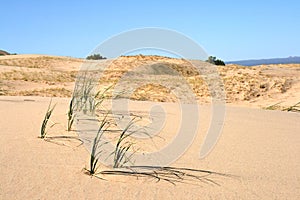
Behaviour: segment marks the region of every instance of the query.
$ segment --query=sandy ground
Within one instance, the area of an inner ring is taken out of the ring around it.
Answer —
[[[217,144],[211,153],[205,159],[199,160],[199,151],[209,125],[210,107],[205,105],[200,107],[200,125],[198,134],[193,143],[186,153],[171,166],[195,168],[234,175],[237,177],[227,177],[211,175],[211,179],[220,185],[196,181],[192,184],[180,184],[174,185],[162,181],[157,183],[151,178],[138,179],[131,177],[107,177],[107,181],[89,177],[84,172],[83,168],[89,165],[89,152],[82,146],[78,146],[78,141],[71,141],[55,140],[55,143],[42,140],[38,137],[42,120],[50,98],[36,97],[11,97],[1,96],[0,101],[0,128],[1,132],[0,143],[0,199],[152,199],[300,199],[300,162],[299,158],[300,146],[300,114],[277,111],[272,111],[234,106],[228,106],[222,134]],[[59,124],[50,129],[49,136],[58,135],[75,135],[75,133],[66,133],[66,115],[69,99],[59,98],[53,98],[53,103],[58,103],[51,119]],[[150,102],[142,103],[135,103],[133,109],[148,112],[146,105],[154,104]],[[171,109],[167,114],[167,118],[175,114],[171,111],[175,104],[171,103],[160,103],[160,105]],[[171,127],[169,134],[173,132]]]

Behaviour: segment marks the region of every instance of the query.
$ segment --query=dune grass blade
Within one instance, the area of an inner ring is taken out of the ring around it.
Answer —
[[[68,116],[68,122],[67,129],[69,132],[72,128],[72,127],[74,120],[75,116],[74,111],[74,99],[75,101],[74,95],[71,100],[69,105]]]
[[[93,144],[90,156],[90,166],[88,170],[87,170],[91,176],[95,174],[97,170],[97,166],[99,158],[99,154],[100,155],[102,151],[99,151],[98,148],[102,146],[100,145],[103,145],[103,143],[101,143],[101,138],[107,128],[108,123],[106,120],[106,116],[102,121],[98,131],[95,138],[94,137]]]
[[[50,102],[51,103],[49,103],[47,111],[44,117],[44,119],[42,123],[40,135],[41,138],[45,138],[47,133],[46,131],[47,125],[49,120],[56,105],[55,105],[52,107],[51,108],[52,98]]]
[[[277,103],[276,103],[272,105],[265,107],[266,110],[277,110],[281,107],[279,105],[283,102],[279,102]]]
[[[283,111],[294,112],[300,112],[300,102],[299,102],[294,105],[287,108],[283,109]]]
[[[129,132],[129,129],[133,126],[135,122],[135,118],[133,118],[125,128],[120,135],[117,142],[115,149],[114,153],[113,151],[114,157],[114,162],[113,167],[116,168],[122,167],[125,164],[130,161],[132,154],[130,156],[126,156],[126,154],[132,146],[134,144],[129,142],[124,142],[127,137],[131,136],[134,132]]]
[[[78,77],[77,80],[73,94],[76,100],[76,110],[78,111],[82,111],[87,112],[88,108],[88,104],[89,100],[93,95],[92,95],[95,83],[96,82],[92,76],[88,71],[86,71]]]

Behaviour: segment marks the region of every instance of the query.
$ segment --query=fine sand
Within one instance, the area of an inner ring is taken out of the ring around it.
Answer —
[[[223,131],[218,143],[210,154],[202,160],[199,159],[199,151],[209,125],[210,107],[206,106],[200,106],[200,125],[198,133],[192,145],[185,154],[176,161],[172,166],[194,168],[213,171],[235,176],[225,176],[211,175],[210,179],[219,184],[197,181],[193,183],[179,183],[175,185],[163,181],[157,182],[150,178],[137,179],[133,177],[107,177],[106,181],[91,177],[85,174],[83,168],[89,165],[89,154],[84,146],[78,146],[78,141],[56,140],[52,142],[47,142],[38,138],[42,119],[51,98],[35,97],[0,97],[0,127],[1,131],[0,144],[0,199],[152,199],[300,199],[300,173],[299,169],[300,165],[299,155],[300,149],[300,114],[277,111],[269,111],[251,108],[244,108],[232,106],[227,107]],[[60,123],[49,130],[49,136],[62,135],[68,135],[75,136],[75,133],[66,133],[66,115],[69,99],[53,98],[53,103],[57,103],[52,120]],[[132,109],[147,112],[145,105],[155,104],[150,102],[143,103],[137,102]],[[160,103],[160,106],[173,107],[175,103]],[[173,135],[174,129],[169,128],[169,134]],[[166,117],[174,115],[171,110]],[[102,164],[99,168],[105,168]]]

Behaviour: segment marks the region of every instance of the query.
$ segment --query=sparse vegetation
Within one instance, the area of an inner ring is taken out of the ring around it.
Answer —
[[[54,84],[55,83],[74,82],[76,77],[77,73],[76,71],[68,72],[59,72],[53,71],[46,73],[43,71],[26,71],[15,70],[11,71],[5,72],[0,73],[0,79],[3,80],[19,80],[31,82],[42,83]]]
[[[67,57],[47,56],[38,56],[36,57],[21,58],[5,59],[1,59],[0,62],[1,65],[14,66],[18,66],[24,68],[37,68],[52,69],[62,62],[66,64],[72,63],[74,66],[79,65],[83,62],[82,61],[81,59]]]

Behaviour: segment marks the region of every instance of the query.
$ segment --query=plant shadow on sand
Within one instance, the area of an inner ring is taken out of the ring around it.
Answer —
[[[138,179],[141,178],[148,178],[153,179],[157,182],[164,181],[169,183],[173,185],[182,184],[193,184],[191,185],[207,184],[221,186],[221,183],[217,182],[219,178],[238,178],[237,176],[206,170],[195,169],[191,168],[173,167],[151,166],[127,166],[129,167],[118,168],[111,170],[103,170],[96,174],[98,178],[106,180],[98,175],[106,175],[121,176],[134,177]]]
[[[84,144],[84,141],[79,138],[75,136],[49,136],[43,139],[46,141],[57,145],[64,146],[73,147],[75,144],[75,147],[78,147]]]

